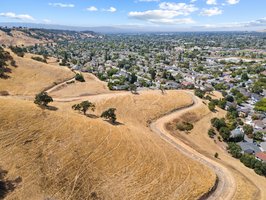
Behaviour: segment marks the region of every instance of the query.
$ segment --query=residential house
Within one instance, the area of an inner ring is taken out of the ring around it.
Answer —
[[[255,144],[254,143],[244,142],[239,142],[238,144],[241,148],[242,149],[242,153],[253,154],[260,152],[261,152],[260,148]]]
[[[244,137],[244,132],[242,128],[238,127],[237,128],[231,131],[230,138],[237,138]]]

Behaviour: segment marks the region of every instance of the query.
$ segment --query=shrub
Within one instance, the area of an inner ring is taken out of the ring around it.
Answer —
[[[32,59],[40,62],[47,63],[46,59],[36,56],[34,56],[30,58],[32,58]]]
[[[234,157],[237,158],[241,158],[242,154],[241,152],[242,150],[240,146],[235,143],[231,142],[229,143],[228,144],[228,145],[227,149],[230,154]]]
[[[208,134],[210,138],[214,138],[214,137],[216,134],[214,129],[212,128],[211,127],[208,131]]]
[[[182,123],[177,123],[176,128],[181,131],[189,131],[193,129],[194,128],[193,124],[192,124],[188,122],[180,122]]]
[[[212,100],[210,103],[209,101],[208,107],[210,111],[214,112],[215,110],[215,104]]]
[[[82,74],[78,73],[75,75],[75,80],[79,81],[80,82],[85,82],[85,80]]]
[[[214,155],[215,158],[218,158],[219,156],[220,155],[216,152]]]
[[[266,98],[263,98],[255,104],[255,110],[260,111],[266,112]]]
[[[205,92],[199,89],[196,89],[194,93],[194,94],[200,98],[203,98],[205,94]]]

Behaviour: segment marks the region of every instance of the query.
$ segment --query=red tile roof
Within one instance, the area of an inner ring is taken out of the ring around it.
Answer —
[[[264,161],[266,161],[266,152],[259,152],[255,154],[256,157]]]

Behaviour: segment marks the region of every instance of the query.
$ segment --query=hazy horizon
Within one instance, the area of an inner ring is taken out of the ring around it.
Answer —
[[[67,0],[57,1],[43,0],[42,2],[30,0],[18,1],[20,0],[9,0],[11,1],[1,3],[0,14],[0,23],[31,23],[36,25],[41,24],[49,26],[64,26],[89,28],[92,27],[111,27],[117,29],[131,30],[143,32],[148,31],[154,32],[159,31],[163,32],[194,31],[256,31],[266,29],[266,16],[264,8],[266,7],[266,1],[256,0],[251,1],[247,0],[184,0],[180,1],[172,0],[167,1],[161,0],[130,0],[126,2],[114,0],[107,1],[80,1],[82,0],[75,1]]]

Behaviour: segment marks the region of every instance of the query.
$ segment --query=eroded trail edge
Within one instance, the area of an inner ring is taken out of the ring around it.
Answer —
[[[234,195],[236,191],[236,185],[235,180],[233,176],[230,171],[220,164],[211,159],[206,157],[190,147],[179,140],[170,134],[168,130],[165,129],[165,124],[179,117],[184,113],[194,109],[199,105],[199,101],[191,92],[186,92],[192,97],[193,103],[189,106],[178,109],[170,113],[166,114],[160,118],[154,121],[150,124],[150,128],[154,133],[159,135],[160,137],[186,156],[207,166],[214,171],[217,177],[215,185],[204,195],[201,197],[199,197],[200,199],[217,200],[233,199]]]

